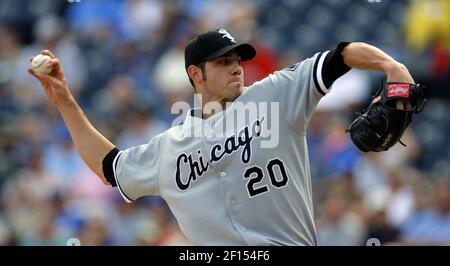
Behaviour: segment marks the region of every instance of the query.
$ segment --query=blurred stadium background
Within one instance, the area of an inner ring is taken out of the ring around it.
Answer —
[[[403,0],[275,0],[240,1],[183,0],[83,0],[79,1],[49,0],[0,0],[0,245],[65,245],[68,238],[79,238],[82,245],[188,245],[165,203],[159,197],[148,197],[129,204],[124,203],[116,189],[104,187],[77,155],[64,124],[54,107],[50,105],[38,84],[26,72],[29,57],[49,48],[62,60],[71,90],[95,126],[121,149],[143,143],[170,126],[175,116],[170,114],[171,103],[181,100],[192,101],[193,92],[184,71],[183,45],[195,34],[210,28],[228,28],[238,40],[252,42],[258,49],[257,59],[244,65],[247,85],[280,68],[289,66],[317,52],[333,48],[340,41],[364,41],[378,46],[408,67],[417,82],[428,85],[427,94],[429,101],[423,113],[415,117],[412,125],[403,138],[408,147],[396,146],[384,154],[361,154],[353,145],[344,131],[355,113],[369,102],[371,94],[384,76],[379,73],[352,71],[335,83],[333,93],[322,100],[309,128],[309,143],[318,234],[321,245],[365,245],[368,238],[378,238],[382,244],[417,245],[450,245],[450,48],[450,0],[411,1]]]

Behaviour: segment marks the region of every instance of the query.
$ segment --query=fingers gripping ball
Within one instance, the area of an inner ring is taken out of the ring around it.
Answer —
[[[421,112],[426,101],[423,95],[423,86],[418,84],[413,84],[394,82],[390,82],[381,87],[366,110],[359,114],[346,131],[350,133],[351,138],[354,143],[361,151],[366,152],[373,151],[378,152],[387,150],[398,142],[402,143],[400,139],[405,130],[411,122],[413,115]]]
[[[51,68],[48,64],[51,59],[49,56],[41,54],[39,54],[32,59],[31,63],[31,67],[34,72],[38,74],[47,74],[51,72]]]

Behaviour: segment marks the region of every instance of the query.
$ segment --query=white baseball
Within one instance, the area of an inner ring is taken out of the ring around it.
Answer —
[[[47,64],[51,58],[49,56],[40,54],[36,56],[35,56],[32,61],[31,63],[31,67],[34,72],[40,74],[46,74],[50,73],[51,69]]]

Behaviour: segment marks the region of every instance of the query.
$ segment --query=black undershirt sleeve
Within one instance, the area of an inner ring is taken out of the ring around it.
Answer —
[[[102,162],[102,165],[103,173],[107,181],[114,187],[118,186],[117,185],[115,177],[113,168],[116,166],[112,164],[115,158],[119,152],[119,151],[116,147],[110,151],[105,157]]]
[[[341,52],[350,42],[340,42],[335,49],[332,50],[326,55],[322,69],[322,78],[325,86],[328,88],[332,85],[334,81],[349,71],[351,68],[345,64]]]

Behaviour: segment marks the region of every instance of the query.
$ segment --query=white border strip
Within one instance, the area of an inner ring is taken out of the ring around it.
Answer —
[[[126,196],[125,195],[120,186],[116,175],[116,162],[123,151],[119,151],[119,152],[114,159],[112,163],[113,173],[117,186],[118,189],[120,193],[123,198],[127,203],[131,203],[132,201]]]
[[[329,89],[327,89],[323,82],[322,75],[322,69],[323,63],[326,57],[326,55],[331,51],[327,51],[323,53],[319,59],[316,75],[318,83],[320,87],[324,93],[328,93],[329,91]]]

